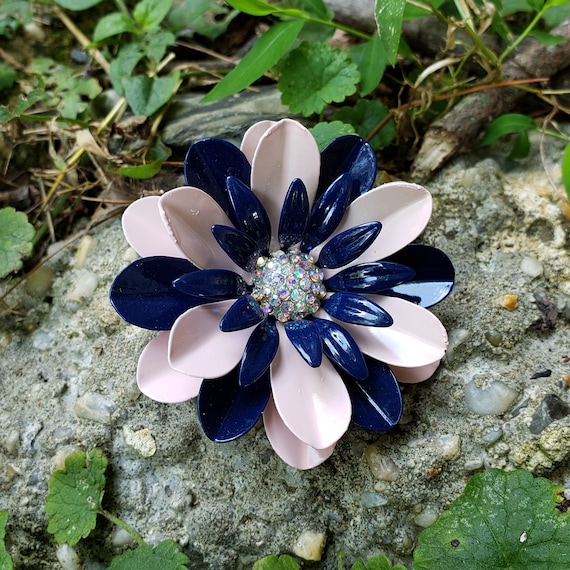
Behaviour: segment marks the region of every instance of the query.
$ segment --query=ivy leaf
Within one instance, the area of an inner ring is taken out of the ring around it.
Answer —
[[[356,85],[360,80],[360,74],[355,63],[345,54],[340,50],[331,46],[327,42],[313,43],[304,42],[297,48],[289,53],[279,67],[280,77],[278,86],[282,93],[282,103],[288,106],[293,113],[301,113],[306,116],[321,112],[328,103],[335,102],[341,102],[348,96],[356,93]]]
[[[7,523],[8,517],[8,513],[5,511],[0,511],[0,570],[13,570],[13,562],[7,551],[5,547],[4,541],[5,535],[5,528]]]
[[[355,562],[351,568],[351,570],[406,570],[405,566],[400,565],[392,566],[388,559],[384,556],[376,556],[369,559],[366,563],[360,558]]]
[[[522,114],[513,113],[502,115],[494,120],[489,124],[483,137],[478,144],[479,147],[490,145],[504,135],[514,133],[519,133],[537,129],[536,125],[530,117]]]
[[[85,452],[75,452],[66,457],[64,470],[55,470],[48,483],[49,493],[47,498],[45,510],[49,517],[48,532],[52,533],[58,543],[67,543],[71,546],[75,545],[80,539],[88,536],[95,527],[97,514],[102,511],[101,503],[104,491],[105,481],[104,473],[108,462],[100,449],[94,449],[89,453],[88,460]]]
[[[396,62],[402,27],[404,11],[406,4],[406,0],[376,0],[375,9],[375,14],[378,31],[381,41],[384,47],[388,63],[393,66]]]
[[[334,119],[352,124],[355,129],[357,134],[363,138],[367,138],[374,129],[385,119],[389,112],[388,108],[380,102],[375,100],[370,100],[362,99],[353,107],[343,107],[335,113]],[[392,142],[396,135],[395,125],[392,118],[368,141],[374,149],[377,149],[386,146]]]
[[[26,215],[22,212],[18,212],[12,207],[0,208],[0,279],[13,271],[18,270],[22,267],[21,257],[30,255],[32,251],[32,245],[31,241],[35,233],[34,228],[27,220]]]
[[[316,141],[321,151],[331,142],[335,139],[344,135],[356,133],[354,127],[350,124],[344,123],[340,121],[333,121],[331,122],[322,122],[318,123],[313,127],[309,129]]]
[[[562,162],[562,181],[567,193],[568,200],[570,201],[570,142],[565,148],[563,155]]]
[[[158,26],[167,15],[172,5],[173,0],[140,0],[135,6],[133,13],[133,17],[137,24],[146,32]]]
[[[140,75],[132,77],[125,77],[122,82],[126,98],[132,110],[136,115],[151,116],[163,106],[175,93],[181,72],[177,71],[171,75],[163,77],[152,77]]]
[[[190,562],[189,558],[178,550],[178,545],[172,540],[166,540],[153,547],[149,545],[144,545],[132,550],[128,550],[123,554],[114,558],[108,570],[186,570],[186,564]]]
[[[200,102],[212,102],[241,91],[250,85],[276,64],[289,49],[297,37],[303,26],[303,21],[285,21],[273,26],[259,38],[253,47],[233,70],[223,79],[203,98]]]
[[[300,568],[299,564],[291,557],[287,555],[283,555],[279,556],[271,555],[260,560],[255,563],[252,570],[299,570]]]
[[[478,570],[482,568],[486,570],[564,570],[570,567],[570,532],[569,515],[563,501],[562,489],[543,478],[534,478],[529,472],[522,470],[507,472],[496,469],[490,469],[485,472],[474,476],[468,483],[462,495],[454,501],[448,510],[443,512],[435,523],[420,534],[419,544],[414,553],[414,570]]]

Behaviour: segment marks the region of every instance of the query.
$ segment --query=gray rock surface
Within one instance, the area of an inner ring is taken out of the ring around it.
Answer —
[[[54,279],[50,290],[20,287],[8,296],[0,321],[0,403],[3,415],[0,436],[0,508],[10,511],[6,542],[18,568],[60,569],[58,559],[77,560],[92,570],[104,568],[113,555],[129,547],[129,538],[105,521],[72,552],[59,548],[48,532],[44,509],[49,475],[69,451],[102,447],[110,460],[104,506],[137,529],[151,543],[170,537],[179,542],[197,570],[248,570],[254,561],[270,553],[307,552],[306,556],[322,556],[313,568],[336,569],[336,555],[344,549],[346,562],[380,553],[409,566],[418,533],[459,495],[470,475],[487,467],[526,468],[570,487],[570,416],[556,412],[570,404],[568,389],[570,369],[569,323],[570,305],[569,221],[560,214],[561,186],[559,168],[563,142],[545,140],[546,174],[538,155],[538,139],[532,139],[534,154],[523,162],[508,162],[501,147],[459,157],[428,185],[434,197],[434,217],[420,240],[446,250],[455,263],[458,282],[451,296],[434,310],[451,334],[449,355],[429,382],[403,387],[405,406],[403,422],[393,432],[383,435],[352,427],[327,462],[312,471],[300,472],[285,465],[272,451],[261,426],[232,444],[213,444],[201,433],[193,402],[175,405],[158,404],[140,395],[134,382],[138,354],[153,335],[122,322],[108,303],[108,290],[113,277],[133,258],[116,219],[89,232],[94,246],[76,262],[76,243],[50,261]],[[465,403],[466,386],[488,391],[500,381],[515,397],[504,407],[493,405],[474,414]],[[543,315],[536,304],[535,293],[550,310],[548,326],[532,327]],[[541,431],[529,429],[541,417]],[[548,369],[552,374],[531,378]]]

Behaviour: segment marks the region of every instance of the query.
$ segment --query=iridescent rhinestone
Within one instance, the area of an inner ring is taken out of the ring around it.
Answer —
[[[322,283],[323,273],[314,263],[314,258],[308,254],[295,250],[291,250],[286,253],[278,250],[265,257],[257,258],[256,268],[252,273],[253,289],[251,294],[263,310],[264,314],[274,316],[278,321],[283,322],[300,319],[317,311],[320,306],[320,300],[327,293]]]

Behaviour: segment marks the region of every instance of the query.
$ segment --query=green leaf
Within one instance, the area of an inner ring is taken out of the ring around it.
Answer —
[[[520,114],[505,114],[492,121],[488,126],[486,131],[478,146],[481,147],[491,144],[505,134],[516,133],[537,129],[536,125],[530,117]]]
[[[163,106],[174,94],[179,81],[180,73],[181,72],[177,71],[170,76],[160,77],[137,76],[131,77],[127,77],[123,79],[123,85],[125,92],[125,96],[133,112],[137,115],[151,116]]]
[[[35,232],[33,227],[27,220],[27,216],[22,212],[17,211],[12,207],[0,208],[0,279],[13,271],[18,270],[22,267],[22,257],[31,255],[32,250],[32,245],[31,241]]]
[[[321,112],[328,103],[335,102],[341,102],[348,96],[356,93],[356,85],[360,79],[360,74],[355,63],[344,53],[324,42],[312,44],[305,42],[289,53],[279,67],[280,77],[278,86],[282,93],[282,103],[288,105],[293,113],[301,113],[306,116]]]
[[[529,154],[530,148],[530,143],[528,134],[526,131],[522,131],[516,138],[514,142],[510,153],[509,154],[509,158],[514,160],[526,158]]]
[[[318,123],[309,130],[315,139],[321,151],[331,142],[335,139],[341,136],[355,133],[354,127],[350,124],[344,123],[340,121],[334,121],[330,122],[322,122]]]
[[[88,9],[102,2],[104,0],[53,0],[56,4],[66,9],[75,11],[79,11]]]
[[[4,64],[0,64],[0,90],[12,87],[14,84],[18,74],[14,69]]]
[[[133,550],[128,550],[123,554],[114,558],[107,570],[186,570],[186,564],[190,562],[189,558],[178,550],[178,545],[172,540],[165,540],[154,547],[147,545],[141,546]]]
[[[151,178],[159,172],[162,166],[163,162],[162,160],[158,160],[145,164],[133,166],[128,166],[122,167],[116,172],[117,174],[135,179],[146,179]]]
[[[278,14],[301,18],[306,17],[303,11],[295,9],[284,9],[267,3],[262,0],[225,0],[228,5],[247,14],[255,16],[264,16],[272,14]]]
[[[255,563],[252,570],[299,570],[300,568],[299,564],[294,559],[287,555],[283,555],[279,556],[271,555],[260,560]]]
[[[390,65],[394,65],[396,62],[402,27],[403,17],[406,0],[376,0],[375,11],[375,15],[380,38],[385,50],[387,60]]]
[[[105,481],[104,473],[107,466],[107,461],[100,449],[95,449],[89,452],[88,461],[85,452],[75,452],[66,457],[64,470],[55,470],[48,483],[49,493],[47,498],[45,510],[49,517],[48,532],[52,533],[58,543],[67,543],[71,546],[75,545],[80,539],[88,536],[95,527],[97,514],[102,510],[101,503],[104,491]]]
[[[167,15],[172,6],[173,0],[140,0],[135,6],[133,13],[133,17],[137,24],[141,27],[143,31],[148,31],[158,26]]]
[[[13,118],[19,117],[31,107],[37,103],[46,101],[48,98],[48,94],[43,90],[36,90],[29,92],[26,98],[20,95],[11,112],[7,106],[0,105],[0,123],[4,123]]]
[[[570,566],[570,533],[569,514],[562,506],[562,488],[543,478],[534,478],[529,472],[522,470],[507,472],[496,469],[490,470],[472,477],[461,496],[453,502],[449,509],[441,514],[436,522],[419,535],[419,544],[414,553],[415,570],[544,570],[567,570]]]
[[[355,129],[357,134],[363,138],[367,138],[370,134],[386,117],[389,113],[387,107],[380,102],[375,100],[370,100],[362,99],[353,107],[343,107],[335,113],[334,119],[352,124]],[[393,119],[390,119],[369,141],[372,147],[376,150],[389,144],[393,141],[396,135],[395,125]]]
[[[5,537],[5,528],[7,523],[8,517],[8,513],[5,511],[0,511],[0,570],[13,570],[13,562],[5,547],[4,539]]]
[[[130,77],[133,71],[144,55],[142,43],[138,42],[132,42],[121,47],[117,56],[111,61],[109,74],[115,90],[121,96],[124,94],[123,79]]]
[[[373,91],[378,85],[384,73],[387,63],[387,55],[383,44],[379,36],[375,34],[372,39],[365,43],[364,46],[359,66],[359,70],[361,75],[360,87],[359,91],[361,96],[364,97]]]
[[[99,42],[106,38],[128,32],[136,32],[137,29],[133,20],[128,15],[118,12],[113,12],[102,17],[96,24],[93,34],[93,42]]]
[[[534,29],[528,34],[538,40],[541,43],[546,46],[558,45],[566,42],[568,40],[564,37],[553,35],[543,31]]]
[[[201,102],[212,102],[241,91],[250,85],[276,64],[289,49],[297,37],[303,26],[303,21],[288,21],[278,23],[272,27],[259,38],[253,47],[233,70],[223,79],[203,98]]]
[[[561,167],[562,171],[562,181],[567,193],[568,200],[570,201],[570,142],[565,148],[562,159],[562,163]]]
[[[194,34],[199,34],[209,39],[213,40],[226,31],[227,27],[239,12],[236,10],[228,10],[227,6],[220,6],[216,0],[184,0],[181,4],[173,8],[168,16],[168,28],[182,31],[182,35],[186,35],[188,30]]]
[[[146,53],[151,60],[158,64],[164,56],[168,47],[175,45],[176,41],[175,35],[167,31],[158,31],[152,34],[148,34],[147,38],[148,42],[145,49]]]
[[[392,566],[388,559],[384,556],[376,556],[369,559],[366,563],[360,558],[355,562],[351,568],[351,570],[407,570],[404,566],[400,565]]]

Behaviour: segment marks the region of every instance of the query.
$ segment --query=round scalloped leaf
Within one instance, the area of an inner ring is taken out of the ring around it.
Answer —
[[[501,570],[564,570],[570,568],[570,532],[568,504],[562,493],[563,489],[542,478],[534,478],[529,472],[522,470],[507,472],[496,469],[490,469],[486,472],[474,476],[468,483],[462,495],[456,499],[447,511],[443,512],[435,523],[420,534],[419,544],[414,553],[415,570]]]
[[[274,555],[270,555],[260,560],[255,563],[252,570],[299,570],[300,566],[291,556],[285,555],[278,556]]]
[[[129,550],[119,556],[114,558],[108,570],[187,570],[186,564],[190,562],[189,558],[178,550],[178,545],[172,540],[164,540],[155,547],[148,545],[144,545],[132,550]]]
[[[339,121],[334,121],[330,122],[322,122],[318,123],[309,130],[315,139],[321,151],[336,138],[346,135],[355,133],[354,127],[350,124]]]
[[[360,558],[355,562],[351,568],[351,570],[407,570],[404,566],[400,565],[392,566],[388,559],[384,556],[375,556],[370,558],[366,563]]]
[[[65,469],[54,471],[48,483],[49,493],[47,498],[45,510],[49,517],[48,532],[52,533],[58,543],[67,543],[71,546],[75,545],[81,538],[86,538],[95,527],[97,514],[102,511],[101,503],[104,491],[105,481],[104,473],[108,462],[100,449],[95,449],[89,452],[88,460],[86,454],[80,451],[72,453],[65,459]]]
[[[21,257],[30,255],[32,251],[32,245],[31,241],[35,233],[32,225],[28,223],[26,215],[22,212],[16,211],[13,207],[0,208],[0,278],[22,267]]]
[[[0,570],[13,570],[13,562],[5,547],[4,541],[5,533],[5,528],[7,523],[8,517],[8,513],[5,511],[0,511]]]
[[[303,42],[300,46],[289,53],[278,69],[281,76],[278,83],[278,87],[282,93],[282,103],[289,106],[292,113],[301,113],[306,116],[321,112],[328,103],[335,102],[342,102],[348,96],[356,93],[356,86],[360,80],[360,74],[356,65],[347,55],[337,48],[332,47],[327,42],[315,43]]]

